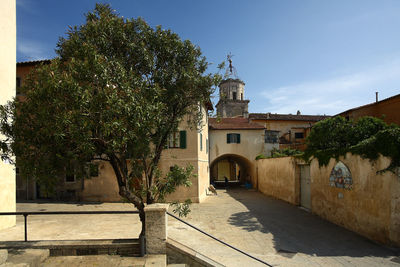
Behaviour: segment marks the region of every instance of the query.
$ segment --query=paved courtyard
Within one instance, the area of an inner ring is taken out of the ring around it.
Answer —
[[[218,190],[218,195],[208,197],[202,204],[192,204],[192,211],[185,220],[228,243],[275,266],[400,266],[400,259],[395,251],[376,244],[360,236],[321,219],[295,206],[265,196],[257,192],[237,189]],[[136,238],[140,231],[140,223],[137,215],[61,215],[59,216],[28,216],[28,236],[30,240],[96,239],[111,238]],[[227,266],[265,266],[217,242],[174,219],[169,217],[168,236]],[[125,203],[69,204],[30,203],[19,203],[17,207],[18,211],[85,210],[131,210],[133,205]],[[0,241],[11,240],[23,240],[23,217],[19,215],[16,227],[0,231]]]

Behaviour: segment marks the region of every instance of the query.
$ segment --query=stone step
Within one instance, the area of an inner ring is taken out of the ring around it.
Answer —
[[[7,261],[8,255],[8,251],[5,249],[1,249],[0,252],[0,266]]]
[[[43,263],[41,267],[53,267],[76,266],[96,266],[119,267],[144,267],[166,267],[166,255],[147,255],[144,257],[127,257],[115,255],[88,255],[86,256],[60,256],[50,257]]]
[[[42,264],[49,256],[49,250],[45,249],[11,249],[9,250],[8,251],[8,256],[7,260],[4,264],[4,266],[9,267],[7,266],[22,267],[38,267],[42,266]]]
[[[106,254],[110,255],[131,256],[140,256],[140,244],[138,239],[107,239],[105,240],[71,240],[53,241],[49,241],[9,242],[0,243],[0,249],[48,249],[50,253],[50,256],[72,256],[95,255],[102,255]]]

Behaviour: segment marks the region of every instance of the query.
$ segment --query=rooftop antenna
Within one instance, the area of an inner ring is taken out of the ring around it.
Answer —
[[[232,78],[236,79],[240,79],[239,78],[237,74],[236,68],[232,65],[232,58],[233,56],[231,52],[227,55],[227,61],[229,62],[229,66],[226,70],[224,77],[224,79]]]

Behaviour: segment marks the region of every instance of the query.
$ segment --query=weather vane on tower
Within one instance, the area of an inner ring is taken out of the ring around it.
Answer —
[[[229,66],[226,70],[224,77],[226,79],[230,78],[239,79],[237,72],[235,67],[233,67],[232,62],[232,58],[233,56],[231,52],[229,52],[229,54],[227,56],[227,61],[229,62]]]

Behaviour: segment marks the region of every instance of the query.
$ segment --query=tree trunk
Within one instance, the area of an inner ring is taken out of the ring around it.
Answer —
[[[145,233],[145,214],[144,209],[145,205],[144,204],[138,197],[134,195],[128,190],[127,190],[125,186],[123,186],[119,188],[119,195],[127,199],[138,209],[139,215],[140,220],[142,224],[142,229],[140,235],[144,235]]]

